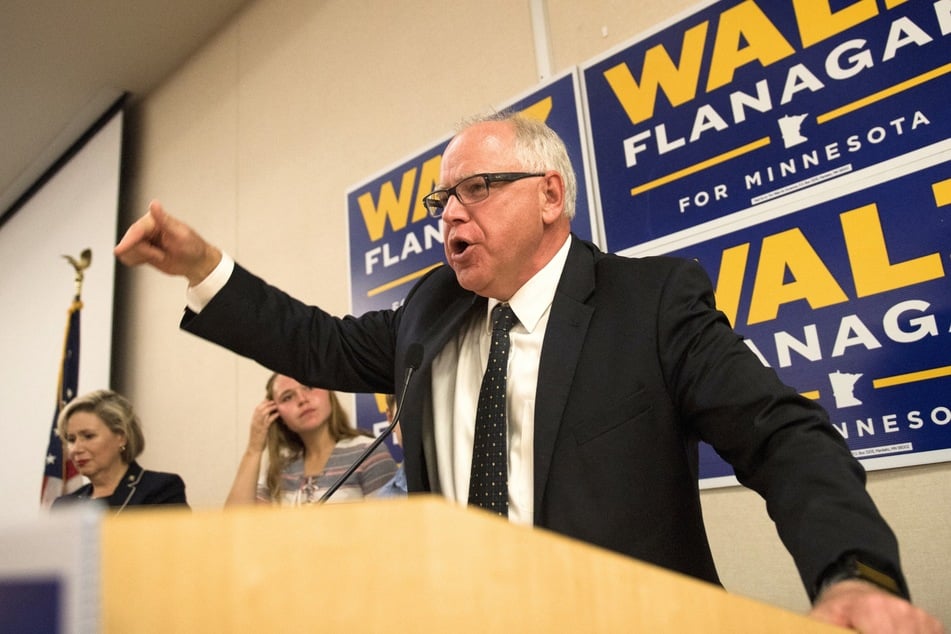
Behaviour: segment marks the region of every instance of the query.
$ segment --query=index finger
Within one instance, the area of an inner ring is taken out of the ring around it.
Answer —
[[[132,224],[128,229],[114,249],[114,253],[124,264],[132,266],[143,262],[152,261],[161,255],[161,251],[152,245],[151,241],[160,233],[164,217],[164,211],[158,201],[151,201],[148,212]]]

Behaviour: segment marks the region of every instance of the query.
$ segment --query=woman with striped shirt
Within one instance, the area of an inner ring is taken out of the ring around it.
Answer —
[[[285,375],[273,374],[266,384],[266,398],[254,409],[248,446],[242,458],[225,506],[254,503],[269,503],[294,506],[318,502],[321,497],[365,450],[373,440],[368,432],[352,427],[335,394],[331,391],[304,385]],[[387,483],[397,471],[397,466],[385,445],[381,444],[327,501],[332,502],[361,500]],[[267,465],[262,474],[263,454],[266,447],[268,451]]]

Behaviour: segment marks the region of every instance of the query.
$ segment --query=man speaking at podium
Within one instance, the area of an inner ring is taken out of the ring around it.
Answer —
[[[813,617],[866,632],[941,632],[940,623],[909,603],[895,538],[865,490],[865,473],[818,405],[800,396],[760,363],[716,309],[710,281],[697,263],[673,258],[624,258],[604,253],[570,234],[576,191],[576,178],[562,141],[545,124],[503,113],[468,122],[449,144],[442,158],[439,186],[422,200],[432,216],[441,218],[447,267],[439,267],[415,284],[401,307],[342,319],[302,303],[256,278],[153,201],[148,212],[131,226],[114,251],[125,265],[150,264],[164,273],[185,276],[189,284],[183,328],[306,384],[350,392],[400,393],[405,469],[410,493],[430,491],[507,516],[513,522],[539,526],[714,583],[719,583],[703,524],[698,486],[698,439],[710,443],[733,467],[739,481],[761,494],[814,604]],[[422,346],[422,362],[407,361],[408,352]]]

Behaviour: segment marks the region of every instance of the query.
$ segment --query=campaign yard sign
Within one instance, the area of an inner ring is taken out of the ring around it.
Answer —
[[[726,0],[709,4],[585,65],[582,71],[596,201],[609,250],[628,255],[672,254],[699,259],[714,281],[718,303],[753,350],[789,384],[826,406],[836,427],[868,469],[951,458],[951,377],[951,305],[947,277],[949,150],[951,124],[946,105],[951,89],[951,3],[947,0]],[[700,472],[707,486],[731,482],[731,472],[707,446]]]

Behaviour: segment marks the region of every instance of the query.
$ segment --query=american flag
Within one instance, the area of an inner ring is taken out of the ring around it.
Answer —
[[[46,459],[41,496],[41,507],[49,507],[55,498],[78,489],[82,484],[82,479],[72,462],[65,459],[62,442],[57,432],[57,422],[60,412],[65,405],[76,396],[78,385],[80,340],[80,312],[83,306],[82,302],[77,299],[70,306],[61,368],[59,377],[56,402]]]

